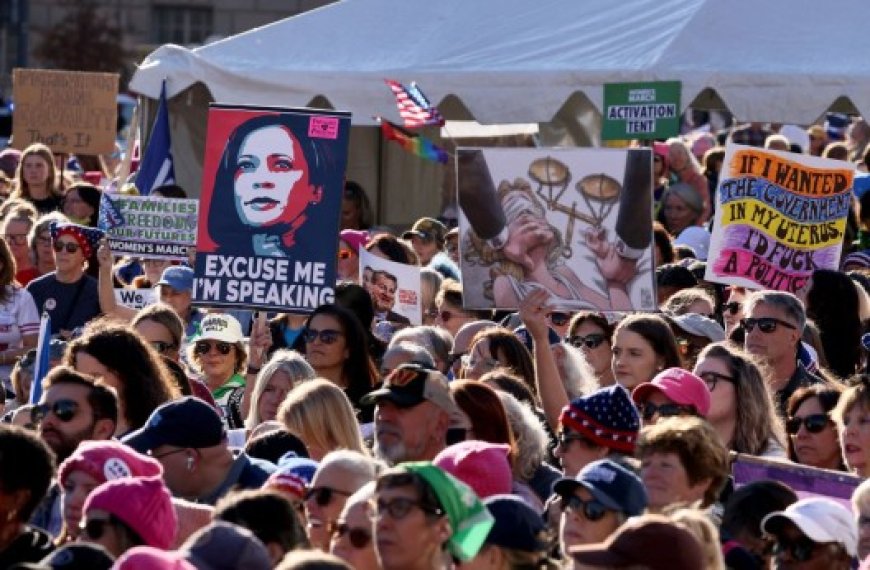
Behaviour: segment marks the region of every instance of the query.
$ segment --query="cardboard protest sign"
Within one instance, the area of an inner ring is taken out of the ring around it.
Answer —
[[[551,292],[550,304],[568,310],[592,309],[603,311],[656,310],[652,240],[652,158],[650,149],[615,150],[611,149],[521,148],[464,149],[457,150],[458,200],[460,208],[460,257],[465,307],[515,309],[526,295],[539,288]]]
[[[119,75],[115,73],[102,73],[29,69],[13,69],[13,97],[14,103],[13,142],[14,148],[23,149],[34,143],[44,143],[57,153],[97,154],[113,152],[117,130],[117,102]]]
[[[735,487],[739,487],[754,481],[768,479],[782,482],[794,490],[801,499],[815,496],[833,499],[851,510],[849,501],[854,490],[863,480],[859,477],[847,473],[816,468],[789,462],[772,460],[754,456],[739,454],[732,465]]]
[[[667,82],[615,83],[604,84],[604,95],[602,133],[602,140],[657,139],[663,139],[679,135],[680,98],[681,84],[678,80]]]
[[[124,254],[144,258],[186,260],[188,255],[188,249],[195,246],[196,240],[198,201],[194,199],[177,199],[152,196],[133,196],[104,193],[100,202],[99,225],[107,234],[111,250],[118,255]]]
[[[802,289],[816,268],[838,270],[848,211],[852,196],[851,190],[854,170],[848,163],[806,155],[764,150],[741,145],[728,145],[717,191],[715,220],[705,276],[705,280],[757,289],[783,290],[794,293]]]
[[[198,229],[193,302],[200,305],[257,308],[306,313],[334,299],[339,221],[350,127],[350,113],[302,109],[279,109],[212,105],[209,114]]]
[[[372,298],[376,321],[386,321],[406,325],[422,325],[421,279],[419,267],[398,263],[378,257],[361,248],[359,252],[360,256],[360,274],[363,287],[367,290]]]
[[[151,288],[135,289],[116,288],[114,291],[116,301],[120,304],[127,307],[138,310],[155,303],[158,299],[156,289]]]

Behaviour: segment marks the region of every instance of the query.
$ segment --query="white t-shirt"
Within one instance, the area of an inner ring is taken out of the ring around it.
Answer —
[[[22,337],[27,335],[38,334],[40,322],[38,311],[35,303],[31,295],[27,290],[20,288],[15,288],[10,293],[8,299],[0,305],[0,351],[12,348],[22,348]],[[0,377],[5,385],[9,388],[9,376],[13,366],[9,364],[0,366]]]

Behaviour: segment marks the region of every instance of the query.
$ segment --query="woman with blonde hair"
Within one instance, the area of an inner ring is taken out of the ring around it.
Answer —
[[[35,143],[28,146],[22,153],[14,181],[14,189],[10,196],[12,198],[23,198],[32,203],[41,214],[52,212],[60,209],[62,193],[58,186],[57,173],[53,155],[49,147],[40,143]]]
[[[321,378],[317,378],[303,383],[290,393],[279,408],[277,418],[289,432],[303,440],[311,458],[319,462],[328,452],[340,449],[348,449],[368,454],[350,401],[343,390],[330,381]]]
[[[258,375],[252,392],[249,410],[245,425],[248,430],[253,430],[262,423],[275,420],[280,406],[290,392],[304,381],[316,378],[316,373],[301,354],[295,351],[283,349],[275,352],[261,370]]]
[[[786,440],[783,427],[776,411],[775,404],[763,372],[752,356],[728,342],[717,342],[709,345],[702,350],[694,368],[694,374],[704,380],[711,394],[711,407],[707,417],[719,435],[720,440],[729,450],[753,455],[784,457]]]
[[[725,565],[721,547],[719,531],[707,515],[697,509],[681,508],[669,514],[671,519],[691,532],[702,547],[705,559],[702,567],[708,570],[725,570]]]
[[[679,138],[672,138],[667,140],[668,147],[668,162],[670,170],[676,175],[678,181],[686,184],[694,188],[701,200],[701,209],[697,224],[701,225],[708,220],[712,212],[709,189],[708,184],[701,165],[683,141]]]

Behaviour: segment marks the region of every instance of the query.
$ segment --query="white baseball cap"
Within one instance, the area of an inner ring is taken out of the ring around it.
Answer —
[[[833,542],[843,544],[848,554],[853,557],[857,556],[857,526],[852,514],[849,510],[831,499],[821,498],[808,498],[797,501],[784,510],[771,513],[762,520],[761,527],[765,533],[776,534],[781,528],[784,521],[789,520],[795,525],[810,539],[817,543],[829,543]]]
[[[234,317],[227,314],[213,313],[205,316],[200,323],[200,334],[193,340],[215,340],[230,343],[244,342],[244,338],[239,321]]]

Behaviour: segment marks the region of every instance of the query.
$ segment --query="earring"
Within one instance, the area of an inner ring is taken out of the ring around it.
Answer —
[[[192,471],[193,467],[194,460],[192,456],[187,456],[186,468],[188,471]]]

